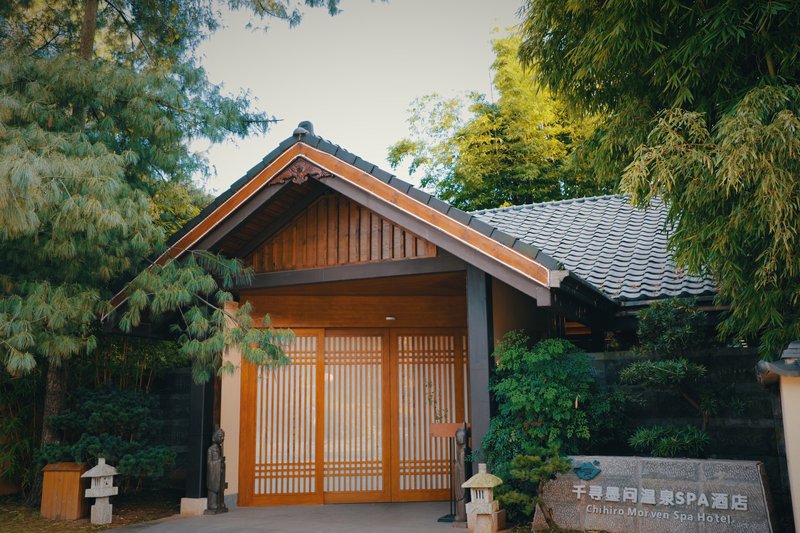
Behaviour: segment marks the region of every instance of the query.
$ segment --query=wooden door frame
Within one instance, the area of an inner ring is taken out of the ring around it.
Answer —
[[[365,327],[361,328],[294,328],[295,334],[299,336],[317,335],[317,354],[315,380],[315,453],[316,469],[314,493],[261,495],[254,495],[256,411],[254,404],[257,396],[257,367],[242,360],[241,370],[242,374],[240,423],[239,504],[243,506],[337,503],[434,501],[449,498],[449,493],[435,496],[432,501],[430,491],[421,490],[415,491],[400,491],[399,454],[399,368],[398,337],[405,335],[452,335],[455,343],[454,375],[455,413],[456,420],[463,420],[466,390],[464,386],[465,327]],[[381,384],[383,388],[382,407],[383,491],[324,493],[325,374],[325,338],[338,336],[373,335],[380,332],[382,339],[382,355]]]

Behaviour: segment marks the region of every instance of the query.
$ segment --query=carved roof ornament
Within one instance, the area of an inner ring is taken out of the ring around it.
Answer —
[[[303,158],[297,158],[286,168],[282,171],[272,180],[271,184],[276,185],[283,184],[291,181],[293,183],[298,185],[304,183],[310,178],[318,179],[328,177],[334,177],[334,175],[307,160]]]

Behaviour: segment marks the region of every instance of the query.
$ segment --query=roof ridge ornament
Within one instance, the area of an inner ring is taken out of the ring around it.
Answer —
[[[313,124],[309,121],[301,121],[293,132],[293,136],[298,138],[302,138],[305,134],[314,135],[314,129]]]
[[[283,170],[275,176],[269,185],[281,185],[290,182],[297,184],[303,184],[310,178],[316,179],[334,177],[334,175],[302,157],[298,157],[293,161]]]

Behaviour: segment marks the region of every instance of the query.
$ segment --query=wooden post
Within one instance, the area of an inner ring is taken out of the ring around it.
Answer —
[[[467,265],[466,283],[468,336],[471,442],[473,453],[481,449],[481,441],[488,430],[491,413],[491,405],[489,391],[490,362],[494,348],[493,341],[491,302],[491,278],[483,271],[471,265]]]

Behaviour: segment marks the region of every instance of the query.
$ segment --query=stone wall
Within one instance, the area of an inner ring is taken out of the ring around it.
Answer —
[[[689,360],[706,365],[708,374],[705,380],[707,390],[717,402],[717,412],[711,418],[709,424],[710,444],[706,452],[706,458],[762,461],[765,465],[768,479],[779,521],[791,525],[791,508],[779,393],[777,388],[763,388],[756,382],[755,369],[759,354],[753,349],[726,349],[691,356]],[[629,405],[626,414],[625,427],[616,440],[597,452],[621,455],[638,453],[628,447],[626,439],[635,427],[659,424],[675,424],[700,423],[695,411],[679,396],[666,393],[645,393],[632,387],[625,387],[630,393],[642,393],[644,405]],[[620,371],[628,364],[642,358],[631,352],[591,353],[600,383],[617,384]]]

